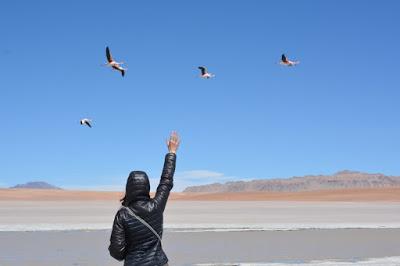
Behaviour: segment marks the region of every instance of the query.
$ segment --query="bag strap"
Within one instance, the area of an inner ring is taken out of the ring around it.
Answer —
[[[154,229],[151,225],[150,225],[144,220],[136,214],[128,207],[123,206],[122,208],[126,209],[130,215],[134,216],[137,220],[147,227],[159,240],[161,242],[162,240],[160,236]]]

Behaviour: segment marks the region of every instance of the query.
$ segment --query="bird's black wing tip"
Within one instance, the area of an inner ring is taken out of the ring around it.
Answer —
[[[198,69],[200,69],[202,75],[206,74],[207,71],[205,67],[203,66],[199,66]]]
[[[112,59],[109,47],[107,45],[106,47],[106,56],[108,61],[111,62],[112,60]]]

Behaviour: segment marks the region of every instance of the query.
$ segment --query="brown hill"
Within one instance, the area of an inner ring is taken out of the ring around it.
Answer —
[[[17,189],[55,189],[60,190],[61,188],[55,186],[45,182],[41,181],[35,181],[31,182],[28,182],[24,184],[18,184],[10,188]]]
[[[184,192],[218,193],[245,192],[295,192],[320,190],[343,189],[383,188],[393,188],[400,187],[400,176],[388,176],[381,174],[373,174],[344,170],[331,175],[312,175],[300,177],[295,177],[284,179],[269,179],[246,181],[227,182],[226,184],[216,183],[207,185],[187,187]]]

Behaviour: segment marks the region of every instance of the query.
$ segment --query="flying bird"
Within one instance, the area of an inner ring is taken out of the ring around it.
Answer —
[[[292,61],[288,59],[287,58],[285,55],[286,54],[282,54],[280,63],[281,65],[290,66],[294,66],[300,63],[300,61]]]
[[[116,70],[120,71],[124,78],[125,72],[127,69],[122,67],[121,65],[125,63],[121,62],[117,62],[113,59],[111,54],[110,51],[109,47],[106,47],[106,55],[108,63],[106,63],[106,66],[109,66]]]
[[[86,118],[85,118],[81,120],[80,119],[80,123],[81,125],[85,125],[91,128],[92,128],[91,124],[91,120]]]
[[[215,75],[211,73],[208,72],[206,67],[200,66],[197,68],[200,69],[201,73],[200,77],[201,76],[203,78],[207,79],[215,77]]]

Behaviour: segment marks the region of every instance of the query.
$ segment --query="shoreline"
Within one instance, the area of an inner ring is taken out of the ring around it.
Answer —
[[[265,228],[243,227],[228,227],[224,228],[220,227],[191,227],[193,226],[184,227],[164,225],[164,232],[173,233],[204,233],[217,232],[215,233],[224,232],[281,232],[304,231],[340,230],[373,230],[400,229],[400,223],[392,226],[384,226],[380,225],[372,226],[361,226],[357,225],[351,226],[340,226],[334,225],[330,227],[328,226],[300,226],[288,228]],[[19,226],[7,228],[0,226],[0,233],[5,232],[15,233],[22,232],[30,233],[31,232],[87,232],[106,231],[111,229],[111,224],[97,227],[88,227],[80,226],[72,227],[58,226],[40,227],[36,226],[28,227],[19,227]]]

